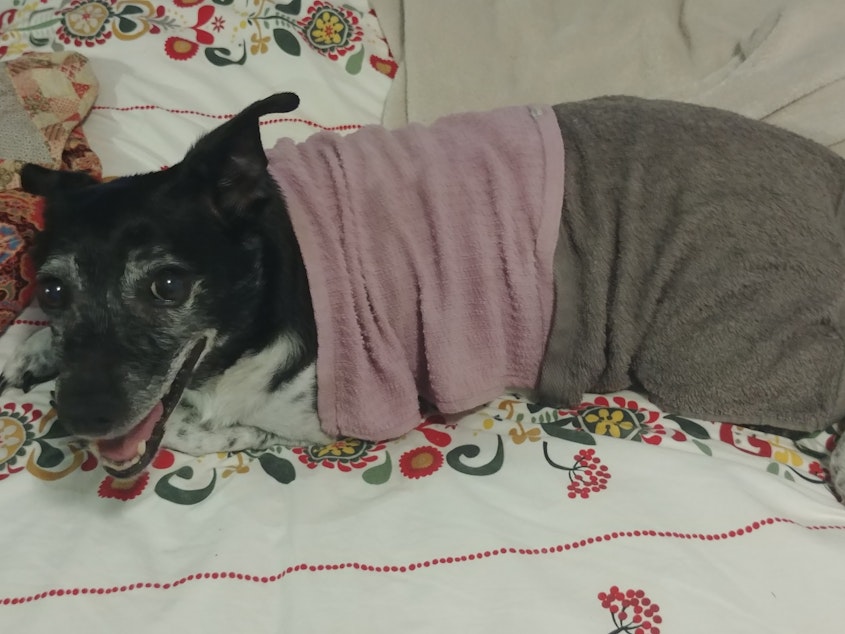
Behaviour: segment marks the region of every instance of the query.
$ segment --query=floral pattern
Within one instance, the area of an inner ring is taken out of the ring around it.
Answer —
[[[89,46],[96,44],[102,44],[113,35],[108,27],[114,16],[112,9],[109,3],[102,0],[75,0],[66,8],[59,12],[60,24],[56,32],[57,37],[66,44],[72,44],[78,47],[84,43]]]
[[[201,45],[211,46],[215,40],[214,35],[202,28],[212,21],[212,30],[221,31],[225,22],[221,16],[215,16],[214,8],[209,6],[199,7],[194,24],[188,28],[192,31],[191,37],[173,36],[167,38],[164,45],[165,53],[173,60],[186,60],[192,58],[200,49]]]
[[[561,415],[566,418],[572,417],[579,418],[585,429],[597,435],[607,435],[617,438],[625,438],[632,436],[639,441],[644,436],[649,436],[655,433],[655,429],[651,426],[661,417],[658,411],[642,407],[635,401],[619,396],[609,398],[600,396],[591,401],[584,402],[574,410],[562,410]]]
[[[16,228],[12,225],[0,222],[0,265],[17,252],[23,242]]]
[[[46,0],[40,4],[15,2],[15,7],[0,13],[0,58],[32,50],[62,50],[66,47],[80,49],[101,46],[113,40],[131,41],[146,35],[163,36],[162,48],[170,59],[180,61],[204,58],[206,62],[219,66],[242,65],[275,49],[291,56],[301,56],[303,41],[310,50],[332,62],[344,61],[344,69],[351,74],[358,74],[367,58],[372,68],[390,77],[395,75],[397,67],[383,38],[365,38],[364,20],[376,21],[373,12],[363,14],[346,5],[335,5],[325,0],[276,2],[265,0],[200,0],[155,4],[147,0]]]
[[[616,409],[610,410],[603,407],[598,409],[594,409],[583,416],[583,420],[587,423],[593,425],[595,433],[602,435],[610,435],[618,438],[626,434],[637,426],[633,420],[626,420],[627,411],[623,409]]]
[[[614,627],[609,634],[660,634],[662,618],[659,613],[660,607],[647,596],[643,590],[635,589],[630,589],[623,591],[617,586],[613,586],[606,592],[598,592],[598,598],[602,607],[610,613]]]
[[[40,480],[51,481],[86,472],[102,473],[97,491],[101,498],[126,502],[150,494],[177,504],[196,504],[209,497],[224,480],[262,473],[287,486],[296,482],[299,469],[335,472],[339,475],[356,473],[369,485],[383,485],[396,478],[412,482],[423,480],[439,471],[449,469],[468,476],[490,476],[503,470],[509,451],[539,452],[548,467],[566,473],[564,498],[574,502],[590,499],[608,488],[613,476],[595,444],[598,436],[617,438],[648,444],[676,443],[711,456],[716,443],[764,458],[761,469],[789,480],[824,486],[828,476],[821,461],[832,447],[832,432],[819,432],[792,447],[781,437],[723,423],[691,420],[659,411],[626,395],[597,396],[572,409],[557,409],[511,397],[499,399],[460,424],[469,425],[478,420],[474,443],[456,443],[456,421],[435,413],[423,419],[416,429],[400,439],[382,443],[346,438],[327,445],[214,454],[197,459],[161,449],[147,473],[132,481],[116,481],[99,470],[97,457],[63,430],[52,409],[45,415],[31,403],[7,403],[0,411],[0,480],[25,470]]]
[[[98,490],[98,495],[103,498],[111,498],[126,501],[136,498],[145,488],[148,483],[150,477],[149,472],[145,471],[136,478],[128,479],[117,479],[111,476],[107,476],[101,483]]]
[[[581,449],[574,457],[573,466],[566,466],[558,464],[549,456],[548,443],[544,442],[543,447],[545,460],[550,466],[567,472],[569,477],[569,483],[567,487],[568,497],[572,499],[576,498],[587,499],[591,494],[600,492],[606,488],[611,475],[608,468],[595,453],[594,449]]]
[[[406,478],[417,479],[431,475],[439,469],[443,463],[443,453],[438,449],[431,446],[422,446],[405,452],[400,458],[399,463],[401,472]]]
[[[382,451],[386,445],[352,438],[345,438],[328,445],[320,445],[309,447],[295,447],[292,452],[299,457],[299,461],[311,469],[321,466],[331,469],[337,468],[339,471],[348,472],[354,469],[360,469],[379,459],[376,452]]]
[[[16,467],[18,460],[26,454],[36,435],[34,424],[41,416],[41,412],[28,403],[19,407],[13,403],[7,403],[0,410],[0,480],[22,469]]]
[[[321,0],[316,0],[314,4],[308,8],[307,16],[298,22],[307,41],[314,49],[335,61],[355,49],[355,45],[361,41],[363,35],[358,18],[352,11],[344,7],[335,7]]]

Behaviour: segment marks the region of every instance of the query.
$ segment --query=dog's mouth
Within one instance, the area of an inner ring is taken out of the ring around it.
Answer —
[[[177,372],[166,393],[153,407],[149,413],[127,433],[119,437],[94,441],[105,470],[114,477],[123,479],[134,477],[148,467],[157,453],[164,435],[166,422],[178,403],[205,348],[207,338],[202,338],[192,347],[183,363]]]

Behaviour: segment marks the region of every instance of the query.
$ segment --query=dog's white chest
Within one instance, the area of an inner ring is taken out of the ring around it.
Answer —
[[[276,389],[270,389],[274,375],[289,365],[291,357],[298,353],[299,342],[289,336],[282,336],[270,346],[255,354],[242,358],[219,376],[211,379],[200,388],[186,391],[182,402],[196,412],[195,427],[207,431],[237,426],[254,427],[280,437],[294,444],[325,442],[328,437],[322,432],[315,408],[316,369],[313,363]]]

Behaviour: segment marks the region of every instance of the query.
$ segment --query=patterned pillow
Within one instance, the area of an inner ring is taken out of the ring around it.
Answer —
[[[41,227],[40,199],[20,190],[19,170],[24,163],[35,162],[49,167],[89,171],[97,178],[102,174],[99,160],[88,145],[80,124],[91,108],[98,91],[98,85],[86,58],[76,53],[57,53],[53,54],[30,54],[0,65],[0,114],[4,129],[0,139],[0,334],[4,331],[31,299],[34,288],[34,268],[28,254],[34,236]]]

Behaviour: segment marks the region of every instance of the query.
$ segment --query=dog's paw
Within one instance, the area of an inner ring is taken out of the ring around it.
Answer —
[[[53,345],[52,332],[49,328],[43,328],[32,335],[16,350],[6,364],[0,377],[0,394],[9,387],[19,388],[25,392],[29,391],[36,385],[50,380],[56,377],[58,373],[58,364]]]
[[[296,446],[318,444],[329,444],[335,440],[313,425],[303,425],[302,438],[289,439],[257,427],[239,424],[220,425],[201,418],[198,411],[190,404],[184,401],[179,403],[166,424],[162,445],[170,449],[191,455],[199,456],[212,453],[251,450],[262,450],[276,446]]]
[[[829,469],[831,478],[830,483],[833,490],[840,502],[845,503],[845,434],[839,438],[830,458]]]
[[[200,456],[213,453],[249,450],[261,450],[277,444],[284,444],[283,440],[269,433],[253,427],[247,427],[240,425],[231,425],[220,428],[215,428],[208,424],[184,424],[180,421],[169,420],[167,424],[161,446],[183,453],[196,456]]]

